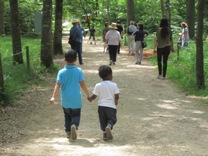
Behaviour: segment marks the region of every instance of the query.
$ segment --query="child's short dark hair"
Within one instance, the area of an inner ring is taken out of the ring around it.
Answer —
[[[65,54],[65,59],[68,63],[72,63],[76,60],[77,56],[77,52],[75,50],[71,49],[69,50],[67,50]]]
[[[105,65],[103,65],[99,67],[99,75],[102,79],[106,80],[104,79],[108,79],[107,78],[111,73],[112,75],[112,70],[109,66]]]

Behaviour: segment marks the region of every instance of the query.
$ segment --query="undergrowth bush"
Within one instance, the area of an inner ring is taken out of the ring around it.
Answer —
[[[38,84],[43,77],[44,79],[44,75],[46,72],[50,72],[58,69],[57,68],[56,66],[51,67],[51,69],[46,69],[42,66],[40,64],[40,50],[41,42],[40,38],[22,38],[22,49],[24,64],[19,64],[13,65],[12,41],[11,37],[6,36],[4,37],[0,37],[0,53],[2,57],[3,74],[4,84],[4,88],[3,92],[0,93],[0,105],[4,106],[8,104],[15,98],[26,88],[34,84]],[[30,47],[29,48],[30,62],[30,68],[28,71],[28,69],[26,61],[26,46]]]
[[[177,53],[177,49],[175,46],[175,52],[174,52],[170,54],[168,62],[167,77],[176,84],[184,91],[191,95],[206,96],[208,95],[208,87],[204,89],[200,90],[197,89],[196,84],[196,51],[195,42],[191,41],[190,40],[188,47],[180,47],[179,50],[179,56]],[[208,82],[208,56],[207,49],[208,51],[208,46],[206,42],[204,42],[204,73],[205,85],[207,86]],[[155,56],[149,59],[155,64],[156,65],[157,65],[157,61]]]

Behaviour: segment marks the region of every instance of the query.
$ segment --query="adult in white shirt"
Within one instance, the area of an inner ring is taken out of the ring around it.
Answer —
[[[113,23],[108,27],[109,29],[105,36],[106,44],[108,44],[109,52],[110,64],[108,65],[113,65],[111,64],[115,65],[116,60],[117,56],[117,52],[119,44],[120,44],[121,47],[122,44],[121,40],[121,36],[120,34],[117,30],[116,23]]]

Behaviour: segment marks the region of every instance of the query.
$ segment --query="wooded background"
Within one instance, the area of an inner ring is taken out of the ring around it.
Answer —
[[[135,21],[137,23],[139,22],[144,24],[144,28],[151,34],[155,33],[159,25],[161,18],[166,17],[169,19],[173,35],[181,32],[180,22],[188,22],[189,30],[191,40],[196,43],[196,84],[199,89],[205,88],[204,71],[204,56],[203,41],[208,37],[208,0],[132,0],[0,0],[0,36],[8,35],[12,36],[13,58],[14,64],[24,64],[22,53],[21,37],[26,36],[32,37],[38,34],[35,31],[35,14],[39,13],[42,18],[40,23],[42,31],[41,36],[40,64],[46,68],[50,68],[53,64],[53,55],[63,54],[62,41],[62,33],[63,29],[62,24],[64,22],[70,22],[75,18],[80,20],[82,26],[89,29],[91,26],[95,26],[97,31],[96,35],[102,35],[102,31],[104,27],[105,22],[111,23],[120,20],[125,29],[131,20]],[[3,83],[0,84],[0,95],[3,91]],[[1,50],[1,54],[3,54],[4,50]]]

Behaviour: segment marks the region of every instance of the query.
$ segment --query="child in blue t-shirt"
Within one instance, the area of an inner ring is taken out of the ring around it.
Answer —
[[[63,69],[61,69],[58,73],[54,90],[53,94],[50,100],[50,104],[54,105],[55,98],[57,95],[60,88],[61,96],[61,103],[63,108],[65,120],[65,131],[67,135],[68,138],[72,137],[72,141],[77,139],[77,135],[76,130],[77,130],[80,123],[80,117],[82,105],[81,94],[80,85],[84,93],[88,96],[86,97],[90,97],[90,95],[84,81],[84,76],[82,72],[82,69],[77,67],[75,63],[77,59],[77,52],[72,49],[67,51],[65,54],[65,59],[66,64]]]

